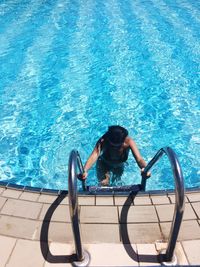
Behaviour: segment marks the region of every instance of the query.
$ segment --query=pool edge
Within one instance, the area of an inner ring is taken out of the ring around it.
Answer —
[[[68,190],[64,190],[50,189],[37,187],[27,186],[20,185],[3,181],[0,181],[0,187],[3,188],[16,190],[20,190],[26,192],[33,192],[37,193],[55,195],[59,195],[63,193],[68,193]],[[128,192],[92,192],[92,193],[88,191],[79,191],[78,194],[81,195],[106,195],[104,196],[109,195],[126,196],[132,191]],[[144,191],[139,191],[138,194],[141,195],[164,195],[168,194],[173,193],[175,189],[169,189],[167,190],[150,190],[143,192]],[[198,192],[200,191],[200,187],[195,187],[191,188],[185,188],[185,192],[187,193],[192,192]]]

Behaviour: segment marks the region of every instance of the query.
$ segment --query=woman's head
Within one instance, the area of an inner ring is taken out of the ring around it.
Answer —
[[[107,134],[106,132],[107,141],[113,146],[117,146],[115,147],[121,146],[124,142],[125,139],[128,135],[128,131],[124,128],[120,126],[116,125],[112,126],[111,125],[108,129]]]

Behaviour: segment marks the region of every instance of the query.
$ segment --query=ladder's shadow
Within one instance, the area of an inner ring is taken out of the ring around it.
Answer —
[[[66,255],[53,255],[50,250],[49,246],[48,237],[50,224],[53,214],[56,209],[67,195],[68,193],[63,191],[55,200],[51,205],[47,211],[43,220],[40,236],[40,244],[41,252],[45,260],[50,263],[72,263],[77,260],[76,254]],[[120,218],[120,230],[122,242],[125,249],[130,258],[137,262],[155,263],[159,263],[158,256],[154,255],[152,255],[138,254],[133,248],[130,241],[128,231],[128,223],[127,225],[128,212],[131,205],[138,192],[133,192],[131,193],[130,193],[122,207]]]
[[[128,214],[129,209],[132,204],[134,199],[139,191],[135,191],[137,192],[131,192],[127,198],[123,206],[122,207],[120,218],[120,230],[122,242],[125,249],[130,258],[137,262],[154,263],[158,263],[159,261],[159,256],[157,255],[152,255],[138,254],[133,248],[130,241],[128,231],[128,226],[127,222]]]
[[[68,193],[63,191],[55,200],[51,205],[47,211],[43,220],[43,221],[40,234],[40,244],[41,252],[45,260],[50,263],[72,263],[77,260],[75,254],[69,255],[53,255],[50,250],[49,246],[48,237],[49,229],[52,216],[54,212],[59,205],[66,196],[67,194]]]

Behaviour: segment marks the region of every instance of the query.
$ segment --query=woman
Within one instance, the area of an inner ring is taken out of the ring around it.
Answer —
[[[110,181],[111,174],[112,172],[112,182],[119,179],[123,173],[124,169],[124,164],[128,158],[130,149],[137,163],[141,170],[141,175],[147,175],[148,177],[151,175],[149,171],[147,174],[143,173],[146,163],[142,157],[133,139],[128,135],[128,131],[124,128],[120,126],[117,125],[109,127],[107,132],[98,140],[95,146],[84,167],[83,179],[86,179],[88,174],[88,170],[92,167],[95,162],[97,162],[96,166],[97,174],[98,181],[104,186],[108,185]]]

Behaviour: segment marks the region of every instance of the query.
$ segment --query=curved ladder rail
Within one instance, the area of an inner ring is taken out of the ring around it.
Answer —
[[[146,174],[156,162],[161,158],[163,154],[167,155],[170,162],[175,182],[175,206],[173,220],[170,231],[169,239],[167,248],[166,252],[163,256],[163,260],[167,262],[172,261],[173,255],[181,224],[185,206],[184,195],[185,191],[184,186],[183,176],[180,164],[176,155],[174,151],[169,147],[163,147],[165,148],[161,148],[147,165],[144,170]],[[146,183],[147,178],[143,177],[141,185],[143,190],[145,191]]]
[[[78,166],[80,172],[83,173],[83,168],[80,157],[78,151],[74,150],[72,150],[70,154],[68,165],[68,192],[69,204],[71,220],[74,239],[76,252],[77,260],[78,261],[74,262],[74,266],[86,266],[89,264],[90,258],[88,252],[84,251],[82,247],[81,237],[80,232],[79,223],[78,208],[78,204],[77,183],[77,168]]]

